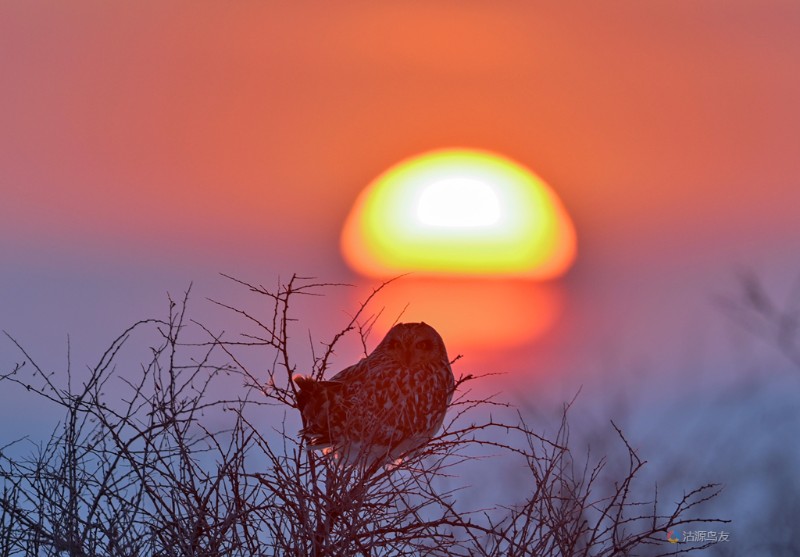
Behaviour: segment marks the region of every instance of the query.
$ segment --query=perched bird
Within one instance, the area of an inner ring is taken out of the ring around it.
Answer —
[[[338,373],[331,380],[317,380],[302,376],[296,377],[298,406],[303,422],[302,433],[310,450],[321,449],[332,452],[349,464],[359,461],[367,464],[392,462],[404,455],[408,456],[432,439],[441,427],[454,390],[454,378],[443,340],[434,328],[424,323],[402,323],[394,326],[368,357]]]

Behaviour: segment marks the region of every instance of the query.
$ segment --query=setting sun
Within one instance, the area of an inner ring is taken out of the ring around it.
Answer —
[[[398,163],[372,181],[358,198],[346,221],[342,235],[342,248],[346,261],[357,271],[368,276],[383,277],[411,271],[426,275],[512,276],[545,279],[561,276],[570,266],[576,255],[576,242],[573,224],[557,196],[546,183],[525,167],[505,157],[485,151],[469,149],[446,149],[426,153]]]

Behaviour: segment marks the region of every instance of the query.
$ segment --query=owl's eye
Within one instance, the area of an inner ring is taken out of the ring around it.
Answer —
[[[433,346],[431,341],[426,339],[425,340],[421,340],[416,343],[416,347],[421,350],[428,350],[432,349]]]
[[[399,349],[400,345],[399,341],[395,339],[389,341],[387,345],[387,349],[392,350],[394,350]]]

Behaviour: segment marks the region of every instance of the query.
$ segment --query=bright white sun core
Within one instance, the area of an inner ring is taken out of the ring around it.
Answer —
[[[487,227],[497,223],[501,216],[500,204],[496,194],[489,185],[481,181],[468,178],[459,177],[440,180],[429,185],[422,191],[417,206],[417,217],[424,224],[437,227],[462,228]]]

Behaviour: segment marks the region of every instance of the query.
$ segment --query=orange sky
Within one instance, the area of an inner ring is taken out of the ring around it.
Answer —
[[[122,250],[133,258],[237,261],[289,253],[303,268],[341,265],[336,254],[339,227],[358,191],[380,172],[400,159],[432,148],[459,145],[495,150],[530,166],[553,186],[574,216],[588,257],[670,256],[712,249],[734,258],[743,242],[765,245],[798,229],[800,142],[799,4],[793,2],[639,1],[623,2],[430,2],[325,4],[312,2],[175,3],[5,2],[0,7],[0,180],[3,193],[0,252],[10,259],[71,251],[108,258]]]

